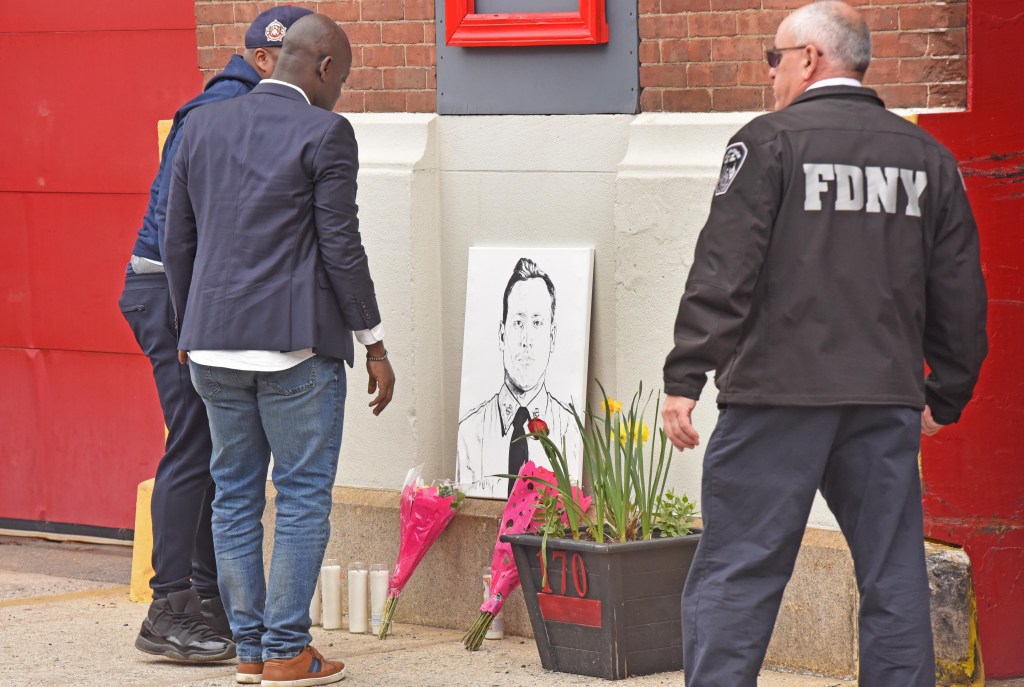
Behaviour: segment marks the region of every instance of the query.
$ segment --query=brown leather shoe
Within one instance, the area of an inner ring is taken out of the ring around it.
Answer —
[[[260,684],[263,676],[264,662],[239,662],[236,671],[236,682],[240,684]]]
[[[327,660],[311,645],[307,645],[297,656],[289,659],[269,659],[264,664],[261,686],[266,687],[309,687],[330,684],[343,680],[345,676],[345,666],[343,662]]]

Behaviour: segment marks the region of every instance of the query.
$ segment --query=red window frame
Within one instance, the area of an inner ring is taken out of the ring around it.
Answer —
[[[605,0],[579,0],[578,12],[550,12],[490,14],[477,14],[474,10],[475,0],[445,0],[446,45],[461,47],[502,46],[577,45],[608,43],[608,29],[605,10]]]

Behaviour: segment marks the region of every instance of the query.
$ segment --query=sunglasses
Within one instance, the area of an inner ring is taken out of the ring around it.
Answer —
[[[801,50],[808,47],[808,43],[803,45],[780,48],[772,48],[766,49],[766,58],[768,63],[771,68],[776,68],[780,63],[784,52],[792,50]],[[818,51],[819,56],[823,55],[822,51]]]

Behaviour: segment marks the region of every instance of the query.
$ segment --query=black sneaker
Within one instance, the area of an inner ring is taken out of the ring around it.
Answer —
[[[224,639],[232,640],[232,632],[229,623],[221,598],[218,596],[207,599],[201,601],[201,613],[208,626],[219,636]]]
[[[236,656],[234,643],[219,636],[209,626],[202,616],[200,598],[193,589],[170,593],[166,599],[156,600],[150,605],[149,611],[135,642],[135,647],[143,652],[178,660],[193,662],[217,661],[230,659]]]

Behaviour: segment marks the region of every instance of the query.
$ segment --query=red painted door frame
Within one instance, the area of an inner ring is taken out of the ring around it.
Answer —
[[[590,45],[608,42],[608,25],[606,19],[605,0],[580,0],[576,12],[546,12],[490,14],[479,14],[475,12],[475,0],[445,0],[446,45],[465,47],[499,46]]]
[[[959,423],[922,444],[927,536],[963,546],[971,559],[978,605],[980,644],[987,677],[1024,676],[1024,410],[1024,360],[1019,343],[1024,340],[1024,149],[1024,86],[1019,73],[1019,49],[1024,43],[1024,27],[1019,0],[970,0],[968,7],[968,112],[921,116],[919,123],[950,148],[959,161],[980,230],[982,256],[989,296],[988,328],[991,348],[974,399]]]

